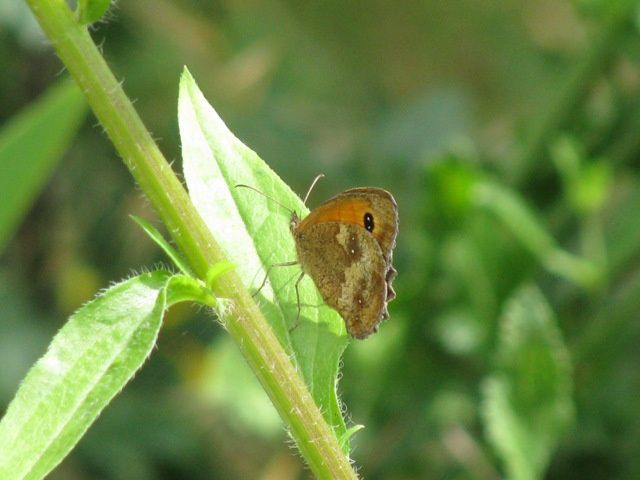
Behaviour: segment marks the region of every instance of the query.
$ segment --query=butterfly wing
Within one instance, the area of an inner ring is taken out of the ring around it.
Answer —
[[[386,278],[387,272],[387,264],[379,244],[369,232],[359,226],[347,223],[328,222],[324,223],[307,224],[304,229],[297,229],[295,233],[298,258],[303,270],[311,277],[326,303],[340,314],[344,320],[349,334],[357,338],[364,338],[375,332],[380,321],[388,316],[386,306],[388,290]]]
[[[395,247],[398,230],[398,214],[397,205],[393,196],[384,189],[366,187],[347,190],[331,198],[316,208],[296,226],[296,230],[303,231],[311,225],[335,222],[342,224],[346,223],[359,226],[372,234],[379,246],[386,264],[384,274],[387,285],[387,302],[395,299],[395,293],[392,287],[392,282],[397,273],[392,264],[393,260],[393,251]]]
[[[299,228],[304,229],[306,225],[311,224],[334,222],[357,225],[369,231],[377,241],[386,259],[391,262],[392,252],[395,245],[398,228],[398,220],[397,205],[392,195],[385,190],[377,188],[353,188],[345,191],[331,198],[316,208],[300,222]]]

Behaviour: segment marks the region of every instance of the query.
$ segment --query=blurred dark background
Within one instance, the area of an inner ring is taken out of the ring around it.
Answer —
[[[316,173],[327,174],[310,198],[310,207],[350,186],[378,186],[392,191],[399,202],[400,232],[395,257],[397,298],[390,306],[391,317],[371,339],[348,346],[339,387],[350,423],[367,426],[355,435],[353,457],[364,479],[496,479],[504,474],[504,458],[491,446],[482,412],[485,381],[496,372],[500,322],[510,297],[523,285],[536,285],[551,309],[571,359],[574,421],[556,437],[544,478],[640,479],[640,218],[637,205],[640,198],[640,43],[635,2],[599,0],[346,2],[137,0],[119,2],[91,32],[164,153],[180,171],[180,147],[176,117],[177,85],[183,66],[187,65],[207,97],[232,130],[296,190],[303,193]],[[181,304],[169,312],[156,350],[139,374],[109,406],[72,453],[52,474],[51,479],[245,479],[292,479],[309,477],[279,420],[231,342],[207,311]],[[6,408],[21,379],[71,313],[109,283],[166,260],[128,216],[132,213],[154,219],[153,213],[91,113],[0,257],[0,412]],[[20,0],[3,0],[0,6],[0,120],[5,123],[66,74]]]

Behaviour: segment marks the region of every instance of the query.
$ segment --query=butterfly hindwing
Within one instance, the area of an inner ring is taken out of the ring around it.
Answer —
[[[326,303],[340,314],[344,320],[349,334],[357,338],[363,338],[374,332],[380,321],[386,317],[386,302],[387,294],[385,262],[379,245],[370,233],[356,225],[331,222],[310,225],[298,235],[296,243],[298,250],[298,258],[304,271],[311,277]]]

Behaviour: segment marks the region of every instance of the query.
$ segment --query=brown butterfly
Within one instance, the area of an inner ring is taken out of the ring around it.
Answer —
[[[379,323],[388,317],[387,303],[396,297],[391,284],[397,273],[392,264],[392,256],[398,229],[397,205],[392,195],[383,189],[373,188],[353,188],[345,191],[331,198],[313,210],[302,220],[293,212],[290,228],[295,241],[298,259],[303,271],[311,277],[326,303],[340,314],[345,321],[347,330],[353,337],[361,339],[377,331]]]
[[[396,201],[389,192],[378,188],[353,188],[345,191],[331,198],[313,210],[302,220],[292,211],[290,227],[295,242],[298,260],[274,265],[278,266],[301,265],[302,273],[296,283],[296,292],[298,299],[298,316],[300,312],[298,285],[305,274],[311,277],[327,305],[336,310],[344,320],[349,334],[358,339],[362,339],[377,331],[379,323],[388,317],[387,303],[396,297],[391,284],[397,273],[391,263],[398,230],[398,214]],[[315,183],[323,175],[318,175],[305,196],[305,202]]]

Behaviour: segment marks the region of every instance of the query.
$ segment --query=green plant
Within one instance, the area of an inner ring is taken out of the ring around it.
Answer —
[[[309,467],[320,478],[351,478],[355,476],[348,458],[348,435],[335,393],[338,361],[347,341],[343,326],[336,314],[325,309],[291,336],[285,314],[294,302],[291,290],[286,288],[286,277],[274,270],[269,276],[271,286],[261,291],[261,300],[270,320],[269,325],[247,288],[260,276],[271,252],[280,245],[285,253],[292,244],[284,223],[273,236],[255,236],[266,220],[276,226],[280,217],[268,204],[256,210],[254,200],[232,186],[241,181],[255,186],[300,209],[300,200],[248,149],[238,142],[204,100],[188,72],[183,75],[180,96],[180,122],[187,180],[192,194],[190,199],[152,140],[90,38],[82,21],[96,20],[95,13],[82,13],[94,3],[82,2],[75,17],[64,1],[34,1],[28,3],[82,91],[133,175],[160,215],[191,269],[175,276],[161,271],[138,276],[111,288],[77,313],[57,335],[48,352],[32,370],[0,424],[0,437],[14,448],[2,450],[0,468],[3,478],[41,478],[65,456],[107,403],[135,373],[154,345],[164,310],[177,301],[194,300],[214,308],[217,317],[233,337],[281,415]],[[303,290],[302,301],[318,300],[314,291],[307,285]],[[50,429],[46,434],[39,426],[45,416]],[[235,261],[237,269],[227,269],[229,255]],[[160,241],[174,260],[179,257]]]
[[[352,455],[363,478],[550,479],[639,478],[640,412],[637,400],[640,291],[639,136],[637,0],[562,2],[374,2],[365,10],[356,2],[120,2],[90,33],[96,39],[105,34],[104,51],[168,157],[185,159],[177,177],[187,182],[189,196],[180,187],[79,25],[101,19],[110,2],[80,1],[76,12],[59,16],[69,2],[33,2],[75,81],[63,79],[39,100],[4,124],[0,137],[0,241],[8,246],[0,266],[0,391],[7,406],[27,368],[43,353],[62,320],[101,285],[163,255],[125,216],[154,205],[173,239],[165,240],[151,223],[134,217],[176,267],[133,276],[109,289],[73,316],[29,375],[0,427],[0,464],[37,477],[74,449],[50,476],[109,479],[302,477],[304,465],[288,451],[279,417],[248,365],[253,366],[312,465],[328,452],[344,466]],[[245,139],[299,190],[319,171],[328,174],[309,202],[342,188],[371,185],[392,190],[400,207],[400,233],[395,253],[397,297],[378,335],[348,345],[341,320],[321,306],[308,279],[303,282],[303,323],[290,332],[297,304],[292,292],[298,269],[274,269],[265,288],[255,294],[269,264],[294,259],[286,210],[252,191],[233,188],[246,182],[304,214],[300,200],[229,131],[199,92],[200,86],[239,137]],[[0,60],[7,63],[0,90],[1,117],[28,101],[61,68],[2,30]],[[300,440],[318,432],[288,411],[298,400],[324,423],[322,453]],[[187,60],[200,85],[185,71],[180,82],[179,129],[172,123],[176,78]],[[79,128],[86,93],[99,117],[100,128]],[[112,137],[137,182],[115,161],[101,128]],[[162,310],[181,299],[208,307],[173,306],[159,327]],[[154,354],[120,395],[112,399],[150,352]],[[353,437],[348,417],[367,426]],[[274,335],[265,331],[253,303],[257,304]],[[340,398],[335,393],[336,374],[341,356]],[[246,346],[244,363],[236,345]],[[102,407],[100,418],[84,433]]]

